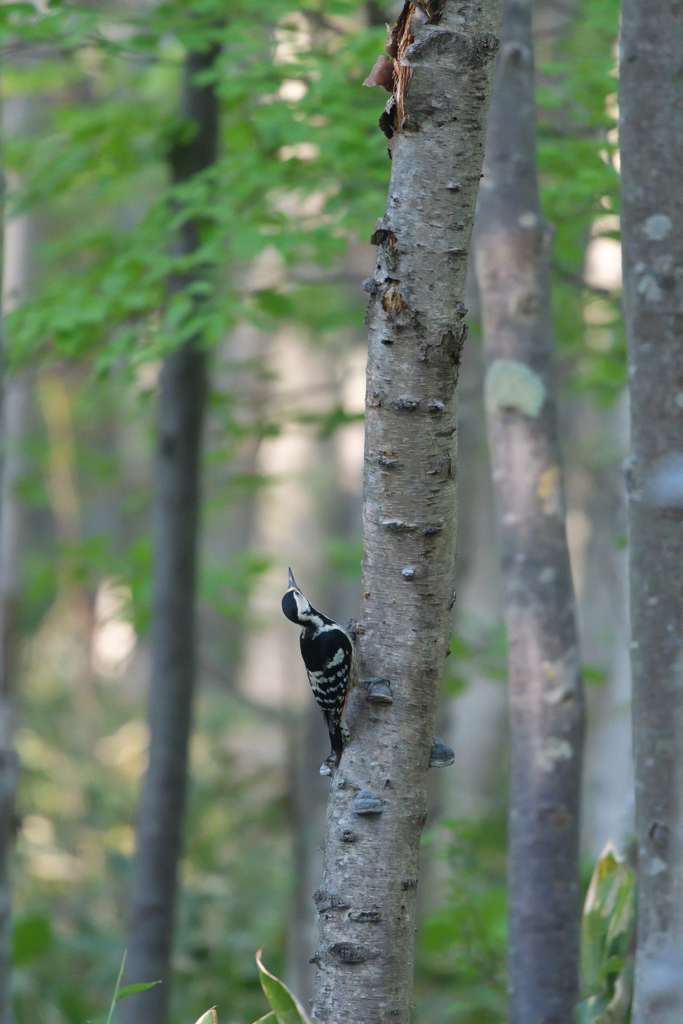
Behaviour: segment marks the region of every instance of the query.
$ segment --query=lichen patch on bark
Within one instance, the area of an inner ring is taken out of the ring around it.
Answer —
[[[506,409],[515,410],[533,418],[538,416],[545,400],[545,386],[542,379],[530,366],[518,360],[501,358],[495,360],[488,369],[485,380],[485,400],[487,408],[491,411]]]

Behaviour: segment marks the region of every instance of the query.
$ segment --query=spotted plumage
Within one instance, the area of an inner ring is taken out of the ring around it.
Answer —
[[[287,618],[303,627],[300,636],[300,647],[308,678],[314,697],[325,717],[332,748],[329,760],[338,767],[343,748],[342,716],[348,695],[353,653],[352,643],[347,633],[335,622],[314,608],[299,589],[290,570],[289,575],[289,587],[282,599],[282,609]]]

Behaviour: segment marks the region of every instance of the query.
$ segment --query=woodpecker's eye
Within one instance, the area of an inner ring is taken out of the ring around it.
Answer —
[[[298,622],[298,609],[293,590],[288,590],[282,598],[282,610],[285,616],[292,622]]]

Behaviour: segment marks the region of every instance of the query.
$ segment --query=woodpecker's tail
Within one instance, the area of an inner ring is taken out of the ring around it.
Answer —
[[[334,758],[335,763],[338,768],[344,745],[342,731],[340,721],[337,717],[326,713],[325,715],[332,748],[330,758]]]

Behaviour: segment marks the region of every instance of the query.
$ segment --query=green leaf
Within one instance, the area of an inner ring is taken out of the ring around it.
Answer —
[[[46,915],[37,913],[20,917],[15,921],[12,940],[12,957],[14,965],[20,965],[29,963],[49,950],[53,942],[52,928],[50,918]]]
[[[199,1019],[194,1024],[218,1024],[218,1015],[215,1007],[211,1007],[201,1015]]]
[[[279,1024],[312,1024],[298,1000],[290,992],[283,982],[266,969],[261,958],[261,951],[256,952],[256,961],[263,991],[272,1009],[272,1013],[260,1019],[261,1023],[270,1019]],[[253,1024],[260,1024],[259,1020]]]
[[[585,998],[581,1005],[581,1020],[589,1024],[627,1024],[632,986],[632,942],[635,925],[635,873],[630,863],[618,856],[609,843],[596,863],[587,894],[582,919],[581,944],[581,966],[582,982]]]
[[[141,982],[129,984],[119,989],[116,998],[117,1003],[123,999],[131,995],[148,990],[155,987],[161,983],[161,979],[150,982]]]
[[[106,1021],[106,1024],[111,1024],[114,1014],[115,1007],[119,1001],[133,994],[145,991],[162,983],[160,981],[132,983],[122,987],[121,983],[125,969],[127,954],[127,950],[124,950],[121,961]]]

